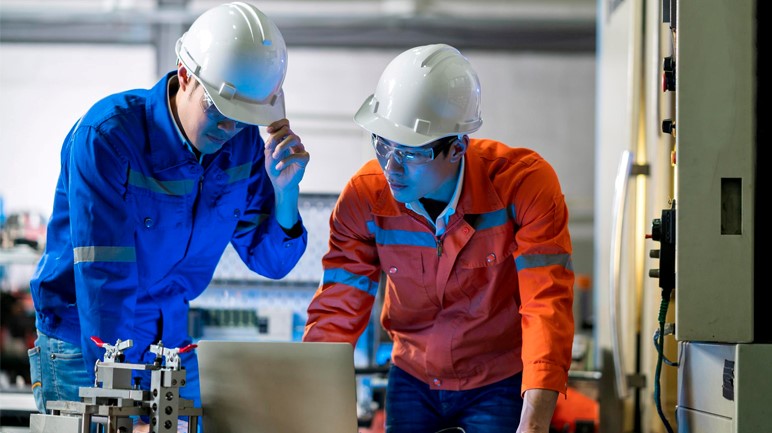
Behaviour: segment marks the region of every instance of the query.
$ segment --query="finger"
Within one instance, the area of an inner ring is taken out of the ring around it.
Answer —
[[[280,158],[286,146],[281,147],[281,143],[285,141],[288,138],[286,137],[274,139],[269,141],[269,144],[266,144],[265,150],[265,154],[266,158],[274,159],[275,160]]]
[[[305,149],[300,139],[297,135],[291,134],[286,136],[277,144],[272,153],[272,157],[278,159],[283,154],[291,154],[300,151],[304,151]]]
[[[288,119],[284,118],[276,121],[267,126],[266,130],[269,134],[273,134],[280,129],[281,129],[285,127],[289,127],[289,123]]]
[[[289,139],[299,141],[299,139],[290,128],[282,128],[274,134],[270,135],[268,142],[266,146],[267,148],[272,150],[277,148],[284,142]]]
[[[310,160],[310,156],[308,152],[297,152],[299,153],[294,153],[286,157],[281,160],[275,165],[275,169],[280,172],[289,166],[293,164],[297,164],[301,169],[305,169],[305,168]]]
[[[292,134],[290,130],[282,128],[278,130],[274,133],[269,135],[268,139],[266,141],[265,145],[267,149],[274,149],[287,135]]]

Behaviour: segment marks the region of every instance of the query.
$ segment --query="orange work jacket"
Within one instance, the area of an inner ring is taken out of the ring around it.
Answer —
[[[456,212],[451,216],[444,234],[438,239],[429,221],[393,199],[378,161],[368,161],[347,183],[331,216],[329,250],[323,258],[324,277],[310,304],[303,341],[344,341],[354,345],[368,323],[382,274],[386,279],[380,323],[393,340],[392,363],[438,390],[465,390],[483,386],[523,372],[522,391],[533,388],[551,389],[565,394],[574,330],[572,310],[574,274],[572,268],[568,212],[557,175],[549,163],[532,150],[509,147],[493,140],[471,139],[465,156],[464,179]]]

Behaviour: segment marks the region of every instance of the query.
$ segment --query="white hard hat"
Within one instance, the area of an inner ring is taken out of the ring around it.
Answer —
[[[287,67],[287,51],[285,42],[277,26],[264,14],[253,5],[243,2],[232,2],[209,9],[196,19],[188,30],[176,43],[176,54],[183,65],[201,82],[217,108],[226,117],[249,124],[266,125],[285,117],[284,96],[282,87]]]
[[[405,146],[418,147],[443,137],[472,133],[482,126],[480,107],[481,92],[479,80],[469,61],[455,48],[443,43],[416,47],[402,53],[390,62],[381,75],[375,93],[366,99],[354,117],[355,122],[371,133]]]

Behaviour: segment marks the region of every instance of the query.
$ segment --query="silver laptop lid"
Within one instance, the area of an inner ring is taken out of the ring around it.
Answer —
[[[201,340],[196,350],[199,360],[204,432],[209,433],[357,433],[356,384],[354,368],[353,347],[347,343],[249,342]]]

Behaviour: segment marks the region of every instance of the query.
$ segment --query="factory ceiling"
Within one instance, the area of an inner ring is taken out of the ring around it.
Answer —
[[[595,48],[595,0],[291,0],[254,0],[256,4],[277,22],[290,46],[371,48],[386,47],[402,47],[441,41],[463,48],[563,52],[593,52]],[[221,2],[208,0],[4,0],[0,4],[0,43],[81,43],[152,44],[163,46],[176,39],[202,11]]]

